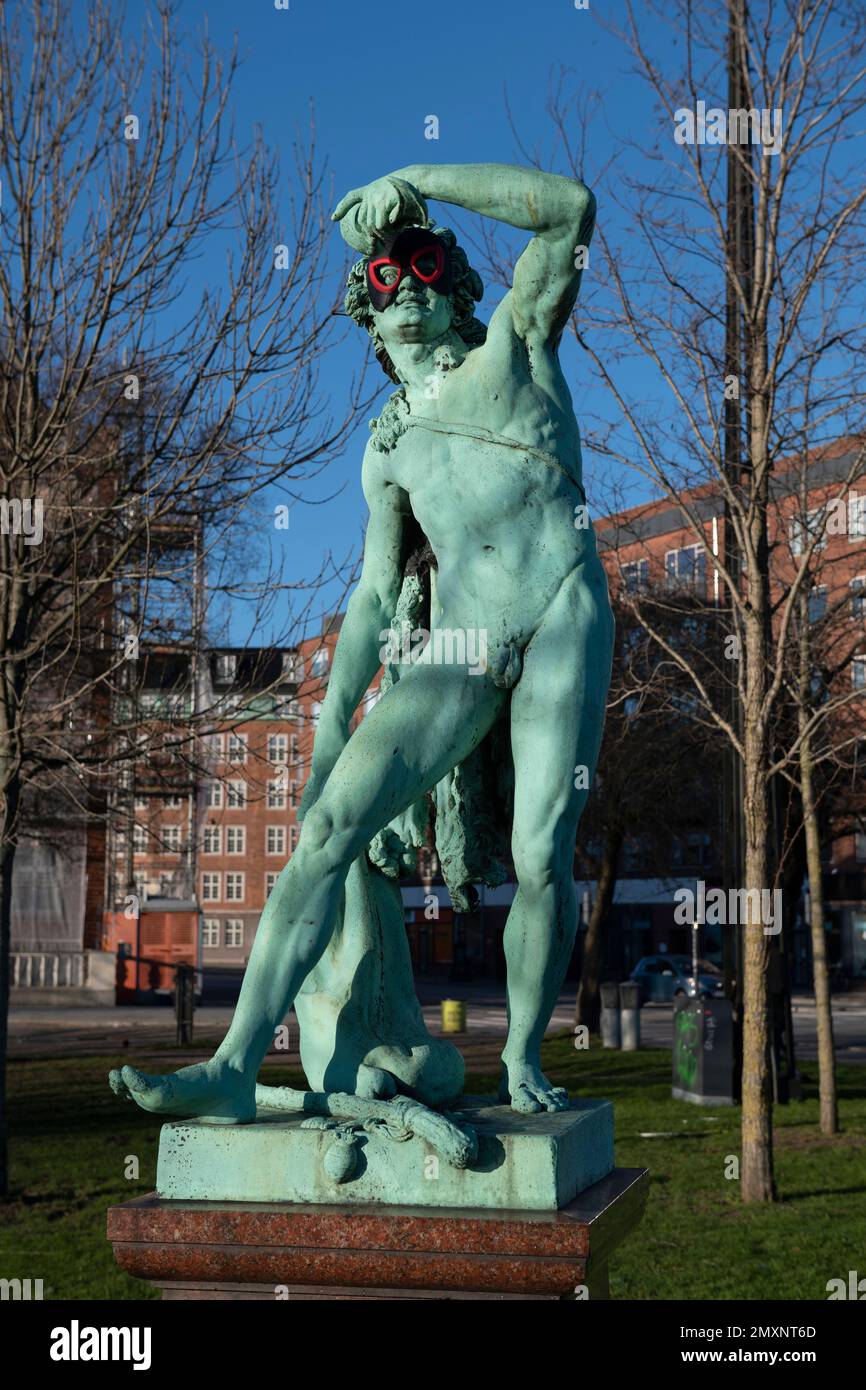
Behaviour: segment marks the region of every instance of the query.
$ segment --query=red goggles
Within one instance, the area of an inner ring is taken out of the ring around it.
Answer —
[[[385,255],[370,261],[368,265],[368,273],[373,286],[381,293],[391,294],[397,289],[404,275],[408,271],[425,284],[434,285],[441,277],[445,268],[445,255],[442,246],[437,244],[415,251],[405,265]]]
[[[373,306],[380,311],[389,305],[407,273],[423,285],[432,287],[439,294],[447,295],[452,289],[452,280],[450,256],[443,241],[421,228],[410,228],[397,235],[384,253],[367,261],[366,272],[368,289]]]

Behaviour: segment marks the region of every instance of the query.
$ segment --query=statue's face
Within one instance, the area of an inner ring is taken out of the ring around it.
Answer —
[[[385,344],[433,341],[443,336],[452,322],[451,288],[452,278],[449,247],[433,233],[421,228],[406,228],[386,243],[380,253],[367,261],[367,286],[376,329]]]

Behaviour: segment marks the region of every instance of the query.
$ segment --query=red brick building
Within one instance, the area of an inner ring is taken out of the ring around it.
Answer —
[[[844,439],[809,453],[806,515],[799,496],[801,473],[796,461],[776,468],[770,483],[771,594],[774,604],[780,604],[792,582],[805,540],[812,533],[820,536],[810,569],[816,580],[809,595],[809,621],[832,623],[841,648],[852,654],[836,677],[836,690],[850,690],[852,701],[838,716],[850,740],[862,810],[859,825],[847,822],[826,846],[825,894],[828,906],[829,953],[831,960],[850,980],[866,982],[866,573],[866,475],[848,487],[846,481],[860,454],[858,441]],[[690,590],[702,604],[720,604],[720,581],[706,553],[677,506],[660,499],[599,520],[595,528],[611,583],[634,592],[652,587]],[[686,495],[702,525],[706,544],[714,554],[725,555],[725,513],[719,490],[703,486]],[[697,872],[709,882],[719,866],[719,845],[708,844]],[[808,977],[809,937],[804,925],[799,935],[800,978]],[[675,865],[659,866],[659,876],[681,872]],[[861,738],[860,752],[854,757],[855,739]],[[624,879],[635,879],[636,873],[626,868]]]
[[[298,811],[310,764],[313,739],[340,625],[340,618],[329,621],[324,632],[288,649],[220,647],[206,652],[202,706],[210,714],[190,791],[175,796],[155,794],[142,770],[136,783],[132,855],[132,888],[145,909],[139,943],[142,956],[170,948],[172,904],[178,913],[183,903],[197,903],[201,921],[200,964],[206,967],[242,967],[248,958],[260,914],[278,874],[295,849],[299,834]],[[123,834],[115,836],[111,869],[113,908],[128,889],[129,847]],[[359,719],[377,697],[378,678],[357,714]],[[112,912],[113,945],[118,922]]]

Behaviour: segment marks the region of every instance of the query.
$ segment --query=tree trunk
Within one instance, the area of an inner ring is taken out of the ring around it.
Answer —
[[[743,990],[742,1131],[741,1196],[746,1204],[776,1200],[773,1170],[772,1099],[770,1061],[769,937],[765,934],[761,911],[762,894],[769,884],[768,832],[769,828],[769,799],[766,777],[765,728],[753,702],[755,689],[748,693],[745,715],[744,770],[745,873],[746,907],[743,924]],[[759,673],[756,683],[760,690],[763,680]]]
[[[809,717],[801,699],[798,710],[799,727],[802,737],[799,760],[802,804],[806,846],[807,870],[810,889],[810,918],[813,966],[813,983],[816,1011],[821,1132],[829,1135],[839,1132],[832,1011],[824,925],[824,902],[819,831],[814,792],[811,737],[803,732]],[[801,626],[807,619],[805,602],[801,607]],[[809,638],[804,634],[801,638],[801,654]]]
[[[617,832],[606,835],[596,886],[596,892],[586,938],[575,1011],[575,1024],[586,1026],[591,1033],[597,1033],[600,1025],[600,995],[599,991],[604,927],[607,922],[615,890],[622,836]]]

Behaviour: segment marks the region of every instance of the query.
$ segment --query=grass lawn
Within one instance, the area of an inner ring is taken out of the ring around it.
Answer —
[[[739,1151],[739,1110],[706,1110],[670,1098],[670,1051],[650,1050],[631,1055],[603,1051],[595,1041],[588,1052],[576,1052],[568,1035],[545,1044],[545,1068],[553,1080],[584,1096],[611,1099],[615,1105],[618,1165],[650,1168],[651,1194],[643,1223],[616,1252],[611,1267],[611,1296],[628,1299],[825,1299],[827,1281],[853,1269],[866,1274],[866,1068],[842,1067],[839,1071],[842,1134],[827,1140],[819,1135],[815,1070],[807,1067],[806,1100],[776,1110],[776,1174],[781,1201],[770,1208],[744,1208],[738,1201],[738,1182],[725,1177],[727,1159]],[[10,1065],[13,1194],[0,1211],[0,1277],[43,1278],[46,1299],[138,1299],[153,1296],[148,1287],[118,1272],[105,1236],[105,1207],[153,1190],[159,1127],[155,1120],[110,1094],[105,1075],[117,1058],[17,1061]],[[302,1084],[299,1072],[269,1066],[267,1081]],[[468,1092],[494,1091],[494,1077],[468,1076]],[[130,1154],[138,1158],[139,1178],[125,1177]]]

